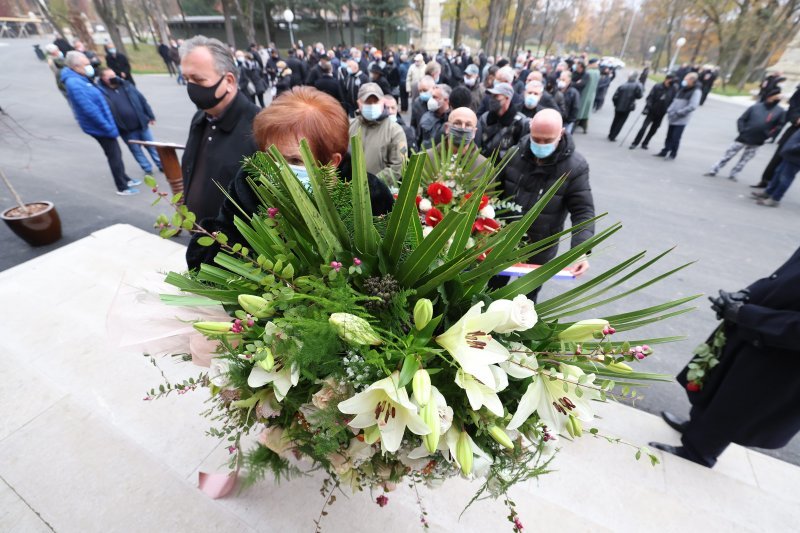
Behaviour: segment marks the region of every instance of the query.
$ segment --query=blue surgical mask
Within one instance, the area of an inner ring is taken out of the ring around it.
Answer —
[[[527,108],[531,109],[535,107],[538,103],[539,98],[534,95],[530,94],[525,96],[524,104]]]
[[[548,144],[540,144],[536,143],[531,140],[530,145],[530,149],[534,156],[540,159],[546,158],[553,154],[558,144],[558,141]]]
[[[294,172],[300,182],[307,190],[311,190],[310,180],[308,172],[305,166],[299,165],[289,165],[290,169]]]
[[[116,49],[114,48],[109,48],[108,50],[109,54],[113,54],[112,55],[116,54]]]
[[[419,95],[420,100],[424,103],[428,101],[431,98],[432,94],[431,92],[421,92]]]
[[[364,118],[371,121],[375,121],[380,117],[383,112],[383,106],[380,102],[376,104],[364,104],[362,107],[361,113]]]
[[[686,80],[682,80],[681,83],[681,87],[686,87],[688,86],[688,82]]]
[[[346,66],[346,70],[349,75],[352,75],[353,73],[352,69],[348,66],[347,68]]]
[[[87,65],[84,67],[85,73],[85,75],[89,78],[91,78],[95,76],[95,71],[93,66],[91,65]]]

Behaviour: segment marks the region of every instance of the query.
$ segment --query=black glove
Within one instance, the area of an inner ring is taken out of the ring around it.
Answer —
[[[737,323],[738,314],[741,307],[749,301],[750,293],[747,289],[731,293],[720,290],[717,298],[708,297],[712,304],[712,309],[716,312],[717,320],[726,320],[733,323]]]

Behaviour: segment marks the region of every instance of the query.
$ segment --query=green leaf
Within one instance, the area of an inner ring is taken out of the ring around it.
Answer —
[[[170,202],[173,204],[177,204],[181,199],[183,197],[183,193],[181,192],[179,192],[172,196],[172,197]]]
[[[351,139],[351,162],[352,170],[351,187],[353,211],[354,235],[355,249],[363,255],[372,257],[377,255],[379,236],[373,224],[373,217],[364,152],[360,135],[353,135]]]
[[[419,278],[426,273],[431,264],[442,251],[452,234],[466,215],[456,210],[449,212],[445,217],[408,257],[398,268],[398,281],[405,286],[412,285],[412,281]]]
[[[383,248],[388,257],[390,264],[397,264],[401,255],[403,244],[409,231],[409,227],[413,219],[419,217],[419,212],[416,203],[416,198],[420,183],[424,162],[428,159],[426,154],[422,152],[412,156],[406,166],[397,199],[390,214],[385,236],[383,242]]]
[[[403,387],[412,381],[414,373],[419,369],[419,361],[415,355],[411,354],[405,357],[399,376],[398,383],[398,387]]]
[[[301,139],[300,146],[300,152],[305,166],[309,173],[309,177],[317,207],[326,224],[344,247],[349,248],[350,239],[346,228],[334,204],[327,187],[323,180],[323,173],[316,164],[313,154],[306,139]]]
[[[201,236],[197,241],[198,244],[205,247],[213,245],[216,241],[211,237],[205,236]]]

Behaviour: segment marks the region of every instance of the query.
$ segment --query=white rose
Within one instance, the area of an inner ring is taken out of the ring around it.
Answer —
[[[496,215],[494,207],[490,204],[487,204],[486,206],[479,211],[480,216],[486,218],[490,219],[494,219]]]
[[[221,358],[213,358],[211,361],[208,376],[211,383],[217,387],[222,388],[226,387],[230,382],[228,375],[229,369],[229,361]]]
[[[429,226],[425,226],[422,233],[423,235],[423,237],[427,237],[433,230],[434,228]]]
[[[491,303],[486,313],[501,313],[502,317],[492,330],[498,333],[507,333],[517,331],[525,331],[533,327],[539,319],[535,310],[534,303],[524,295],[518,295],[512,300],[501,299]]]
[[[276,425],[271,427],[266,427],[259,436],[258,440],[263,445],[279,455],[283,455],[293,447],[293,443],[284,437],[284,430]]]
[[[431,201],[427,199],[423,198],[420,202],[418,207],[420,211],[424,213],[430,210],[432,207]]]

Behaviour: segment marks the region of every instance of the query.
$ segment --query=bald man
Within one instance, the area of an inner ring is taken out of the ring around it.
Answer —
[[[444,126],[444,133],[443,142],[448,142],[454,152],[460,148],[462,153],[466,153],[471,150],[477,150],[474,140],[477,129],[478,118],[474,111],[467,107],[460,107],[451,111],[448,120]],[[475,170],[487,159],[479,153],[478,153],[470,170]],[[434,152],[442,148],[437,144],[427,149],[426,152],[432,164],[434,160]]]
[[[501,185],[504,191],[503,196],[522,206],[524,212],[530,210],[543,194],[564,174],[568,179],[528,230],[529,242],[534,243],[562,231],[569,213],[572,227],[593,218],[595,213],[589,179],[589,167],[585,158],[576,152],[572,136],[565,131],[560,112],[550,109],[545,109],[536,114],[530,122],[530,134],[521,141],[519,150],[500,176]],[[590,224],[572,235],[571,247],[578,246],[594,234],[594,224]],[[552,247],[529,259],[528,263],[543,264],[556,257],[557,249]],[[589,261],[584,256],[570,268],[575,277],[585,274],[589,267]],[[528,296],[535,301],[538,289]]]

